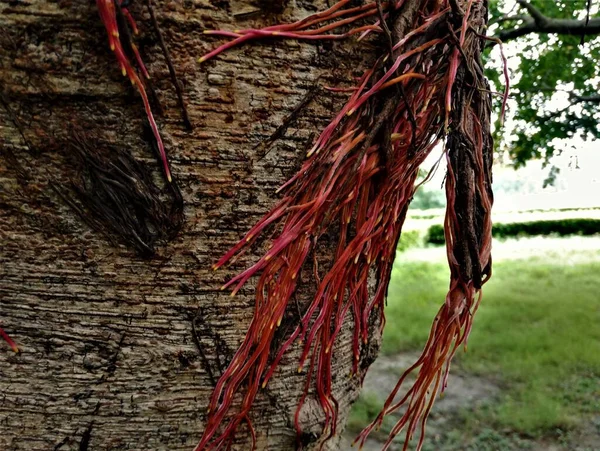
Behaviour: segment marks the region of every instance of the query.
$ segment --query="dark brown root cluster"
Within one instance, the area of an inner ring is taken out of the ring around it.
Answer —
[[[179,231],[183,223],[183,200],[176,182],[167,183],[162,190],[155,182],[152,172],[144,164],[137,161],[130,153],[119,148],[99,145],[100,140],[84,137],[82,133],[74,132],[69,151],[75,158],[78,176],[72,179],[72,184],[77,200],[67,198],[69,203],[94,230],[101,231],[110,239],[116,239],[136,250],[139,255],[146,257],[154,256],[156,243],[172,240]]]

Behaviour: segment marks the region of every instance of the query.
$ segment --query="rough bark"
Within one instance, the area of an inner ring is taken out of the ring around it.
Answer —
[[[143,259],[109,228],[84,218],[92,212],[82,209],[73,185],[82,174],[73,153],[74,130],[90,146],[132,155],[150,169],[163,198],[168,190],[161,184],[160,167],[143,132],[144,114],[139,96],[121,76],[93,2],[32,0],[25,2],[0,2],[0,324],[19,344],[22,354],[14,354],[4,345],[0,350],[0,450],[192,449],[201,435],[208,398],[222,369],[241,341],[253,311],[253,289],[247,288],[233,298],[219,289],[223,282],[265,251],[257,248],[228,269],[213,273],[210,266],[264,214],[276,199],[275,189],[297,170],[315,133],[326,124],[345,96],[314,90],[361,74],[371,53],[348,42],[320,46],[290,42],[265,42],[236,49],[201,67],[195,60],[218,42],[201,34],[203,29],[245,28],[303,16],[323,6],[325,2],[299,1],[280,12],[287,2],[265,12],[258,3],[240,0],[156,1],[155,12],[184,89],[193,131],[186,129],[150,17],[140,1],[131,6],[141,28],[140,48],[152,78],[156,96],[164,111],[157,119],[185,205],[182,229],[175,238],[159,241],[154,258]],[[252,411],[260,449],[286,450],[295,447],[293,416],[305,376],[297,374],[297,360],[289,356]],[[338,353],[336,389],[343,420],[358,391],[359,380],[348,378],[352,357],[350,346]],[[304,423],[309,443],[319,437],[320,413],[309,401]],[[245,449],[244,429],[237,437]]]

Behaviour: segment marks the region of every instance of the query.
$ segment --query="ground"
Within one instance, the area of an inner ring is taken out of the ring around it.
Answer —
[[[456,358],[445,397],[438,400],[431,415],[424,451],[485,450],[580,451],[600,450],[600,330],[597,326],[600,316],[600,301],[597,294],[600,290],[600,237],[574,237],[570,238],[533,238],[495,242],[495,275],[485,290],[481,308],[476,318],[467,353],[460,353]],[[444,263],[444,249],[440,247],[413,247],[399,255],[390,287],[389,304],[387,308],[388,325],[384,335],[383,354],[369,370],[360,399],[354,408],[347,430],[344,449],[350,449],[350,443],[362,427],[376,415],[383,400],[394,386],[399,376],[415,359],[425,339],[429,324],[447,287],[447,270]],[[388,419],[378,436],[374,434],[364,449],[379,450],[394,419]]]

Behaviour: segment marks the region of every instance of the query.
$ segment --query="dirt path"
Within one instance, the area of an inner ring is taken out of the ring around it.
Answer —
[[[466,410],[474,410],[493,402],[501,393],[500,387],[490,380],[465,373],[455,366],[451,371],[448,386],[444,396],[437,400],[429,418],[427,429],[427,439],[423,451],[544,451],[600,451],[600,415],[582,426],[577,430],[554,437],[536,440],[520,437],[507,431],[496,431],[483,425],[480,431],[467,438],[462,432],[465,427],[461,422],[459,412]],[[405,353],[394,356],[382,356],[373,363],[365,379],[363,393],[376,396],[383,402],[395,386],[403,371],[419,357],[416,353]],[[378,435],[374,433],[364,445],[363,451],[380,451],[387,436],[382,430]],[[341,451],[352,451],[358,448],[350,446],[358,431],[346,431],[340,446]],[[401,439],[398,445],[390,447],[391,451],[401,450]]]
[[[448,427],[448,422],[452,420],[453,414],[465,407],[474,408],[492,400],[500,391],[498,386],[485,379],[452,371],[449,377],[448,388],[442,397],[438,398],[429,418],[427,429],[428,436],[440,436]],[[388,395],[394,388],[400,376],[419,356],[415,353],[407,353],[394,356],[381,356],[371,367],[364,381],[363,392],[376,395],[381,400],[385,400]],[[368,451],[380,450],[382,442],[375,438],[366,442],[363,450]],[[350,445],[355,436],[354,431],[348,431],[341,449],[352,449]],[[398,400],[406,393],[402,390],[395,399]],[[381,433],[377,438],[384,440],[386,435]],[[407,388],[414,379],[409,379],[406,384]],[[400,413],[394,417],[399,419]]]

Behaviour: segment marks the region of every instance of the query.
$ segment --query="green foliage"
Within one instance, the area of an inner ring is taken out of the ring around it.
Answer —
[[[492,232],[495,238],[504,238],[524,236],[542,236],[557,235],[562,236],[579,235],[588,236],[600,233],[600,220],[596,219],[580,218],[572,219],[544,220],[525,222],[519,222],[503,224],[494,224]],[[445,239],[443,227],[436,224],[429,228],[426,239],[426,243],[440,245],[445,243]]]
[[[600,36],[587,36],[582,47],[579,37],[566,35],[532,34],[518,38],[517,47],[521,52],[511,58],[511,66],[518,66],[512,77],[511,94],[517,109],[512,111],[515,127],[508,131],[511,135],[505,137],[497,133],[495,138],[509,154],[517,167],[531,159],[540,158],[548,159],[561,151],[559,140],[578,136],[584,139],[600,138],[600,102],[577,102],[577,98],[597,94],[600,74]],[[581,19],[585,17],[587,0],[552,1],[544,0],[529,0],[548,18]],[[518,20],[500,20],[501,18],[528,15],[522,7],[511,10],[515,0],[491,0],[490,5],[490,34],[498,35],[502,30],[512,29],[523,23]],[[496,91],[503,91],[503,79],[499,76],[501,65],[495,52],[487,57],[487,76],[491,79]],[[500,99],[495,99],[499,111]]]
[[[362,391],[357,401],[353,405],[347,424],[348,429],[351,431],[359,432],[377,416],[383,406],[383,402],[376,393]]]
[[[425,210],[442,208],[446,205],[445,195],[442,189],[432,189],[429,184],[425,183],[418,188],[414,194],[410,206],[411,210]],[[429,171],[419,167],[418,174],[418,182],[423,182],[428,177]]]
[[[444,230],[443,226],[439,225],[440,224],[436,224],[431,226],[428,230],[425,240],[427,244],[441,245],[445,243],[445,237]]]
[[[427,187],[423,186],[417,190],[415,194],[411,203],[411,209],[416,210],[426,210],[439,208],[443,208],[445,205],[444,191],[440,190],[427,189]]]
[[[423,240],[420,231],[416,230],[412,230],[408,231],[402,231],[400,239],[397,248],[397,252],[403,252],[410,248],[419,246],[423,244]]]

